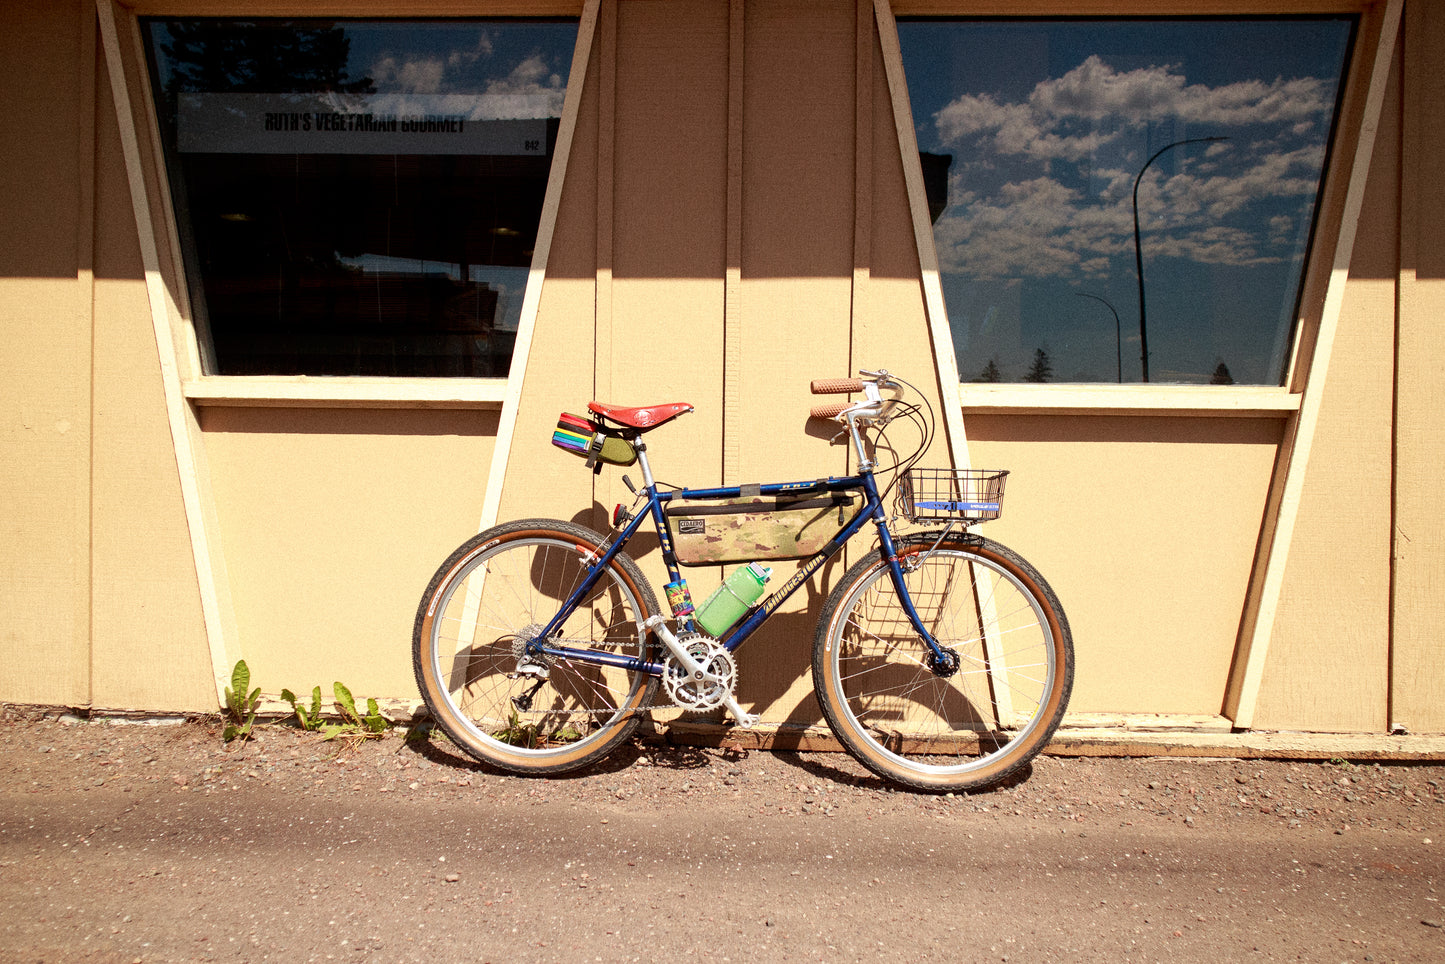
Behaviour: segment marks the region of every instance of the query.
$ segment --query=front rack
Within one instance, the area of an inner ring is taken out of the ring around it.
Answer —
[[[998,519],[1008,470],[944,469],[915,469],[906,471],[899,488],[898,511],[908,520],[915,523],[963,521],[966,525]]]

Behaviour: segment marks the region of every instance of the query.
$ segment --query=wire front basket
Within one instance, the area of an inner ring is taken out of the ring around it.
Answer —
[[[899,488],[898,509],[905,518],[916,523],[961,521],[966,525],[998,519],[1008,470],[915,469],[906,472]]]

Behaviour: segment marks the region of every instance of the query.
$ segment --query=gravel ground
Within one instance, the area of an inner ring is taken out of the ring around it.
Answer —
[[[263,726],[249,743],[225,745],[216,720],[160,725],[54,720],[11,709],[0,724],[0,961],[339,960],[343,961],[878,960],[1445,960],[1440,847],[1445,830],[1445,767],[1229,760],[1042,758],[1013,786],[973,795],[927,796],[894,789],[840,754],[747,752],[654,745],[631,745],[585,774],[545,781],[506,776],[469,762],[440,737],[326,741],[287,726]]]

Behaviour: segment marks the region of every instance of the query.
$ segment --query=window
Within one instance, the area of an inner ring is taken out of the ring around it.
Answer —
[[[1286,371],[1306,258],[1353,31],[1352,18],[1265,19],[917,20],[899,22],[899,32],[951,329],[964,381],[1280,385]]]
[[[507,374],[558,130],[577,24],[551,21],[372,21],[149,19],[143,25],[195,320],[208,373],[503,377]]]

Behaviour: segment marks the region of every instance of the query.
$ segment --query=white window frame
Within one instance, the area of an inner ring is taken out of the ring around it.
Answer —
[[[359,0],[344,7],[264,0],[242,3],[231,0],[153,0],[122,9],[110,0],[96,0],[104,13],[113,8],[118,25],[115,56],[128,64],[138,129],[143,121],[150,148],[142,154],[141,129],[133,130],[137,154],[127,159],[133,190],[140,189],[146,206],[159,209],[140,229],[150,234],[149,243],[167,254],[172,285],[164,285],[165,297],[152,292],[153,313],[161,301],[175,346],[180,395],[193,406],[372,408],[501,409],[526,358],[546,270],[596,22],[594,5],[575,0],[536,0],[493,3],[480,10],[476,3],[442,2],[417,11],[399,3]],[[145,61],[139,18],[185,16],[271,18],[334,16],[349,19],[403,16],[424,17],[569,17],[579,21],[559,133],[553,156],[509,376],[488,378],[388,376],[210,375],[202,357],[205,344],[191,307],[179,244],[176,215],[167,180],[155,104]]]
[[[875,0],[884,50],[924,279],[926,305],[936,344],[941,344],[940,371],[958,372],[939,277],[938,259],[926,203],[895,18],[908,16],[971,17],[1157,17],[1351,14],[1361,17],[1355,47],[1343,79],[1342,106],[1316,213],[1317,228],[1307,257],[1287,374],[1283,386],[1095,385],[984,384],[958,381],[955,397],[960,414],[1059,414],[1211,416],[1288,419],[1302,411],[1309,370],[1328,364],[1328,345],[1321,346],[1322,335],[1332,339],[1359,207],[1348,202],[1354,171],[1369,158],[1357,156],[1362,141],[1372,138],[1380,104],[1366,104],[1372,79],[1388,68],[1389,49],[1379,50],[1369,39],[1386,15],[1388,3],[1357,0],[1229,0],[1180,2],[1162,11],[1157,4],[1126,0],[1088,4],[1059,0]]]

